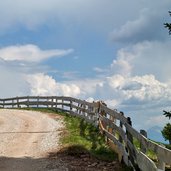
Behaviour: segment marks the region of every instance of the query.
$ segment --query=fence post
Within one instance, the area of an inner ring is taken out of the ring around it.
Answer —
[[[53,98],[52,96],[51,103],[52,101],[51,108],[53,108]]]
[[[12,108],[14,108],[14,100],[12,98]]]
[[[48,96],[47,98],[47,108],[49,108],[48,102],[49,100]]]
[[[77,106],[79,107],[76,109],[76,110],[78,114],[80,114],[79,105],[80,107],[79,101]]]
[[[141,143],[140,146],[141,153],[142,151],[145,155],[146,151],[147,151],[145,146]],[[140,130],[140,134],[141,134],[145,137],[147,138],[147,132],[144,130]]]
[[[5,101],[3,99],[3,109],[5,105]]]
[[[72,110],[72,100],[70,100],[70,113]]]
[[[37,96],[37,108],[39,108],[39,96]]]
[[[83,102],[82,107],[82,115],[85,116],[86,116],[85,108],[86,108],[85,102]]]
[[[127,137],[130,142],[133,143],[133,138],[131,134],[127,131],[126,130]],[[130,117],[127,117],[127,122],[132,128],[132,122]]]
[[[27,108],[29,108],[29,96],[27,96]]]
[[[56,99],[56,110],[58,107],[57,105],[58,101],[56,97]]]
[[[63,106],[64,101],[62,97],[62,110],[64,110],[64,104]]]
[[[136,163],[135,162],[136,154],[134,150],[135,149],[131,149],[128,145],[129,157],[129,158],[133,166],[136,171],[140,171],[140,169]],[[133,137],[131,133],[128,133],[130,132],[126,130],[127,137],[131,144],[133,144]],[[130,117],[127,117],[127,122],[132,128],[132,122]]]
[[[19,109],[19,98],[17,96],[16,100],[17,98],[17,106]]]
[[[100,109],[102,110],[100,112],[101,116],[106,117],[107,114],[106,113],[104,109]],[[109,131],[108,128],[109,127],[105,124],[103,123],[105,122],[101,121],[104,128],[105,129],[108,131]],[[105,142],[108,143],[108,139],[106,135],[105,138]],[[103,105],[101,101],[100,100],[100,105]]]
[[[119,134],[119,142],[122,143],[123,143],[123,140],[121,136]],[[123,128],[123,124],[121,120],[120,122],[120,128],[124,129]],[[120,112],[121,116],[124,116],[124,113],[122,111]],[[131,124],[132,124],[132,123],[131,122]]]

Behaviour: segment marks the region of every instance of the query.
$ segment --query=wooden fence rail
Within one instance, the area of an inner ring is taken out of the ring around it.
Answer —
[[[99,131],[105,136],[108,144],[114,151],[118,153],[119,161],[122,161],[129,166],[132,166],[136,171],[140,170],[145,171],[164,171],[166,166],[166,165],[171,166],[171,150],[167,149],[164,147],[148,139],[144,133],[146,133],[142,129],[140,133],[132,127],[131,119],[124,116],[123,112],[118,112],[107,107],[104,103],[100,102],[96,102],[90,103],[86,101],[70,97],[56,96],[26,96],[24,97],[16,97],[12,98],[0,99],[0,108],[21,108],[25,107],[32,108],[30,107],[43,108],[53,108],[59,110],[66,111],[72,115],[77,116],[83,118],[87,121],[99,127]],[[153,151],[156,156],[156,162],[152,161],[147,155],[148,151]],[[139,148],[135,144],[135,140],[139,144]]]

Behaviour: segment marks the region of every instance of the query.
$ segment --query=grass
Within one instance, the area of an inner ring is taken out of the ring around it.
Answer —
[[[106,145],[104,138],[99,132],[97,128],[96,128],[92,125],[87,123],[82,119],[76,117],[72,117],[68,115],[64,118],[68,132],[69,133],[65,135],[62,140],[62,143],[70,146],[79,145],[84,146],[85,149],[91,153],[91,155],[92,155],[100,159],[108,161],[112,161],[116,159],[117,155]]]
[[[64,119],[68,133],[62,138],[61,142],[67,146],[69,146],[68,151],[72,153],[72,155],[79,155],[80,153],[84,153],[85,150],[93,156],[101,160],[111,162],[117,159],[117,154],[111,150],[107,144],[106,145],[105,139],[99,132],[98,128],[94,127],[93,125],[88,123],[83,119],[76,117],[71,116],[67,114],[61,113],[64,117],[65,115]],[[128,166],[123,165],[122,171],[132,171],[132,168],[126,167]]]

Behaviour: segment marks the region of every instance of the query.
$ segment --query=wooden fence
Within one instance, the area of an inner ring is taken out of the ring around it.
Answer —
[[[131,119],[124,116],[123,112],[118,112],[107,107],[104,103],[100,102],[96,102],[90,103],[83,100],[78,99],[70,97],[45,96],[44,96],[28,96],[24,97],[18,97],[12,98],[0,99],[0,108],[19,108],[26,107],[30,108],[31,107],[42,108],[44,107],[49,108],[53,108],[59,110],[66,111],[72,115],[77,116],[83,118],[87,121],[99,127],[99,131],[105,136],[108,144],[114,151],[118,153],[119,161],[122,161],[129,166],[132,166],[136,171],[140,170],[145,171],[156,171],[165,170],[166,165],[171,167],[171,151],[162,146],[157,144],[158,143],[153,142],[146,137],[145,131],[141,130],[140,133],[132,127]],[[156,156],[156,162],[152,161],[148,156],[149,151],[154,153]]]

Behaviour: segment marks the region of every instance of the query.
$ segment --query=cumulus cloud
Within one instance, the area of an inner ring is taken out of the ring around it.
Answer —
[[[125,77],[121,75],[113,75],[103,80],[103,84],[101,84],[100,87],[98,83],[96,86],[96,93],[95,93],[100,99],[111,100],[117,100],[120,106],[125,105],[128,107],[132,105],[134,106],[139,104],[139,108],[143,108],[146,104],[151,103],[151,106],[155,101],[156,105],[158,105],[157,101],[163,101],[163,102],[171,100],[171,98],[167,98],[171,95],[170,85],[169,87],[166,83],[163,83],[159,81],[152,75],[137,76],[131,77]]]
[[[6,61],[16,61],[33,62],[39,62],[46,59],[53,57],[59,57],[67,55],[73,52],[73,49],[62,50],[60,49],[45,50],[41,50],[38,46],[32,44],[28,44],[26,45],[8,46],[0,49],[0,58]]]
[[[130,63],[130,61],[131,61],[133,57],[131,53],[124,51],[122,49],[118,51],[117,58],[113,60],[113,63],[111,65],[111,70],[116,74],[126,75],[128,76],[130,75],[132,71],[132,67]]]
[[[59,83],[50,76],[46,75],[42,73],[38,73],[33,75],[28,75],[26,76],[26,80],[29,84],[30,88],[30,93],[33,95],[49,95],[66,96],[77,97],[81,93],[80,89],[77,85],[73,84],[69,84]]]
[[[132,45],[128,45],[127,47],[122,48],[118,50],[117,57],[113,62],[111,65],[111,70],[114,74],[118,74],[130,76],[131,75],[135,76],[137,75],[141,76],[150,74],[155,75],[155,77],[161,81],[168,82],[171,78],[170,74],[167,73],[171,73],[171,69],[170,64],[171,63],[170,52],[171,42],[169,41],[162,42],[156,41],[145,41],[143,42],[137,43]]]

